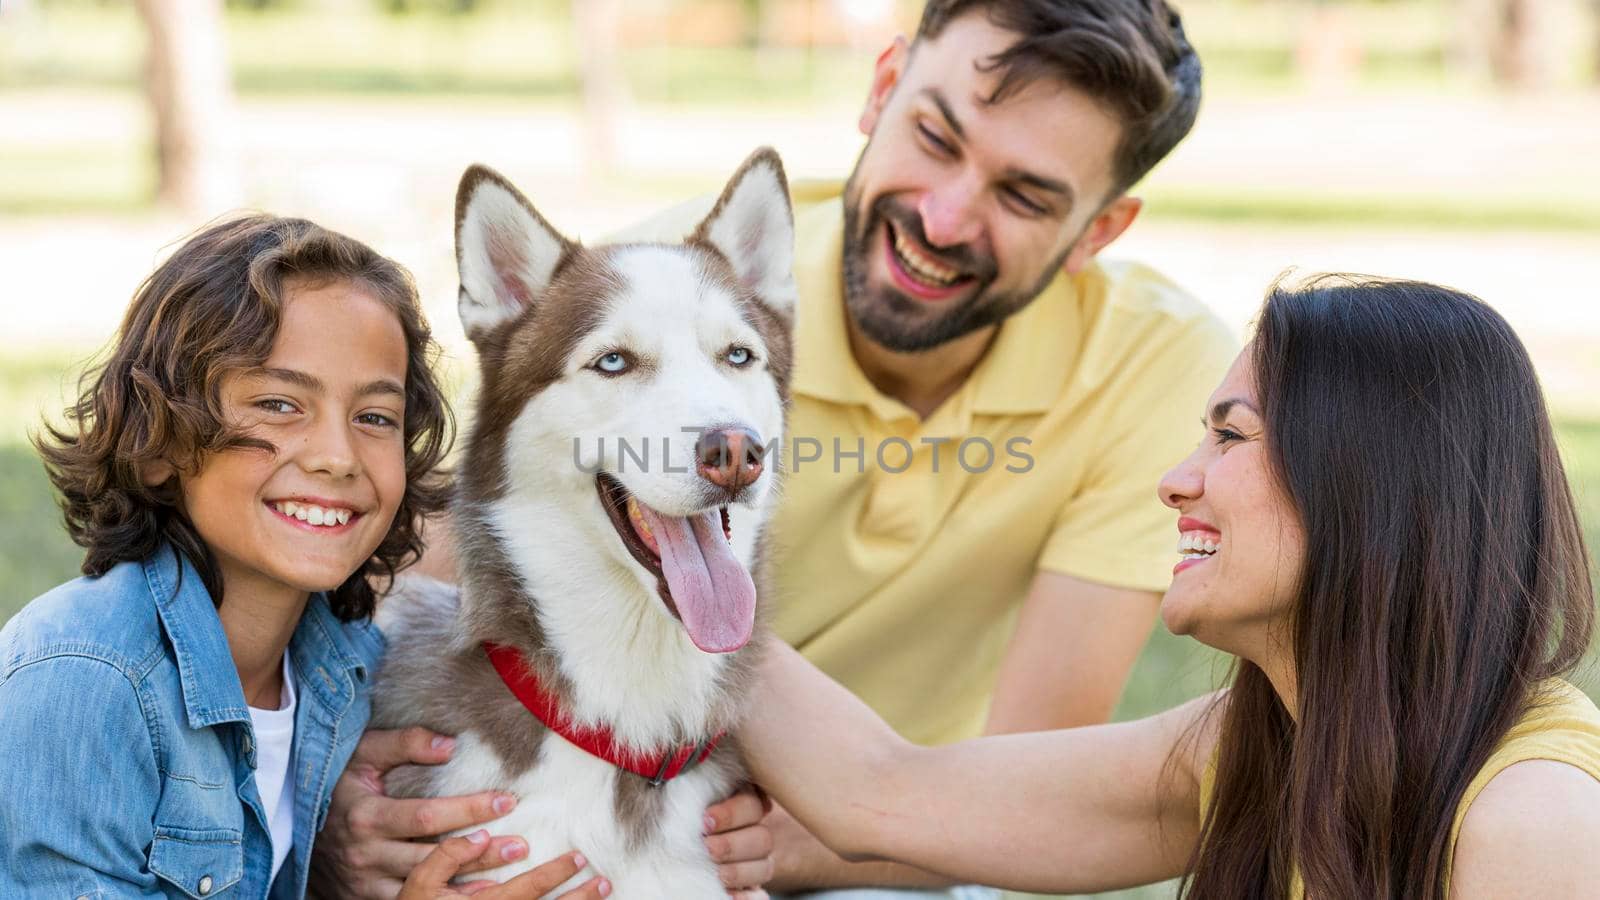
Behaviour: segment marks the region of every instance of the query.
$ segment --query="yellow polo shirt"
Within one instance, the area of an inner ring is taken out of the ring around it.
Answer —
[[[1154,272],[1135,264],[1100,263],[1075,276],[1060,276],[1030,305],[1007,320],[968,381],[925,420],[869,384],[849,349],[841,285],[842,204],[837,195],[796,206],[798,306],[792,407],[784,453],[783,499],[773,525],[778,633],[913,740],[935,744],[976,736],[983,726],[1000,661],[1031,578],[1042,569],[1119,587],[1164,592],[1176,560],[1176,515],[1158,501],[1157,481],[1199,441],[1202,406],[1238,350],[1235,336],[1206,307]]]

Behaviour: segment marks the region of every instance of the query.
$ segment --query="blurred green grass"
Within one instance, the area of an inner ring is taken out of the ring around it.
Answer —
[[[459,14],[441,6],[385,15],[376,6],[277,3],[265,9],[232,3],[226,17],[226,35],[240,94],[442,92],[542,98],[573,95],[578,50],[566,0],[520,0],[516,2],[479,2],[477,11]],[[808,49],[790,36],[756,52],[727,31],[738,28],[737,15],[708,2],[653,3],[636,22],[624,22],[625,64],[632,88],[645,100],[761,99],[762,104],[811,96],[837,96],[831,89],[843,85],[853,98],[860,87],[862,62],[878,50],[824,44]],[[136,87],[140,76],[144,35],[131,4],[54,1],[0,33],[0,87],[50,86]],[[1183,3],[1186,32],[1206,62],[1206,80],[1213,89],[1290,90],[1300,82],[1294,55],[1308,25],[1307,8],[1299,4],[1220,0]],[[1446,87],[1459,80],[1451,59],[1459,12],[1444,0],[1387,0],[1340,4],[1338,22],[1362,48],[1354,73],[1358,86],[1386,90],[1401,86]],[[897,22],[913,28],[919,2],[901,0]],[[1583,78],[1584,58],[1574,53],[1568,77]],[[837,13],[818,9],[813,15],[822,20]]]
[[[1441,231],[1515,230],[1541,232],[1600,232],[1600,209],[1590,192],[1549,189],[1504,196],[1464,195],[1407,195],[1378,191],[1363,193],[1308,184],[1291,188],[1236,184],[1198,185],[1160,181],[1140,194],[1145,198],[1148,221],[1261,224],[1274,223],[1357,229],[1396,228]],[[138,142],[115,144],[70,142],[40,146],[17,146],[0,143],[0,215],[55,216],[82,214],[133,216],[147,213],[155,195],[155,172],[148,149]],[[620,188],[633,188],[669,197],[684,194],[691,179],[617,175],[613,180]]]
[[[370,6],[331,7],[283,3],[264,10],[232,3],[225,20],[229,56],[241,104],[316,97],[320,100],[439,97],[464,102],[551,106],[576,103],[578,50],[565,1],[543,0],[514,4],[486,0],[474,14],[447,13],[448,3],[424,3],[408,14],[385,14]],[[634,103],[717,106],[732,115],[807,107],[857,98],[873,48],[779,44],[759,50],[737,42],[713,44],[728,15],[701,31],[687,1],[655,5],[641,21],[661,26],[645,35],[641,24],[625,26],[622,66]],[[1600,230],[1600,210],[1592,192],[1553,186],[1500,196],[1454,191],[1415,197],[1381,189],[1357,194],[1316,183],[1275,188],[1252,184],[1161,184],[1148,193],[1150,219],[1452,229]],[[131,5],[56,1],[10,19],[0,33],[0,90],[65,91],[103,97],[136,97],[143,67],[145,36]],[[154,173],[148,139],[90,143],[27,127],[0,141],[0,215],[137,214],[149,211],[154,198]],[[1307,9],[1295,4],[1214,0],[1185,4],[1186,29],[1205,60],[1208,96],[1289,95],[1303,86],[1295,65],[1296,46],[1305,32]],[[1450,5],[1439,0],[1392,0],[1339,5],[1343,27],[1362,44],[1353,88],[1383,94],[1420,88],[1434,94],[1479,90],[1450,58],[1455,24]],[[916,3],[900,3],[903,22]],[[677,8],[678,18],[650,18]]]

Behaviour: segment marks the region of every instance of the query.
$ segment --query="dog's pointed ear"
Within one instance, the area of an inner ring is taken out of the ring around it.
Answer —
[[[536,303],[564,257],[578,246],[557,232],[507,179],[483,165],[473,165],[465,171],[459,185],[456,204],[456,249],[460,280],[459,313],[467,337],[476,343]]]
[[[798,294],[793,274],[794,254],[794,225],[786,178],[779,155],[768,146],[756,150],[736,171],[708,216],[700,224],[690,239],[710,245],[728,260],[740,280],[773,310],[790,319]]]

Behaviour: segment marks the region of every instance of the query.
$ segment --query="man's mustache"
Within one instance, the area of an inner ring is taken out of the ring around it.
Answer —
[[[993,258],[977,251],[965,244],[942,247],[937,247],[929,241],[922,226],[920,215],[904,207],[892,198],[887,196],[878,199],[872,206],[872,217],[867,224],[862,238],[871,233],[875,220],[882,218],[902,234],[912,238],[939,261],[981,282],[992,281],[997,271],[997,265]]]

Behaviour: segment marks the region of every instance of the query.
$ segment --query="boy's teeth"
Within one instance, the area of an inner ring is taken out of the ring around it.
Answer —
[[[275,508],[285,515],[315,526],[332,526],[346,524],[354,514],[351,510],[338,508],[325,508],[318,506],[287,501],[275,504]]]

